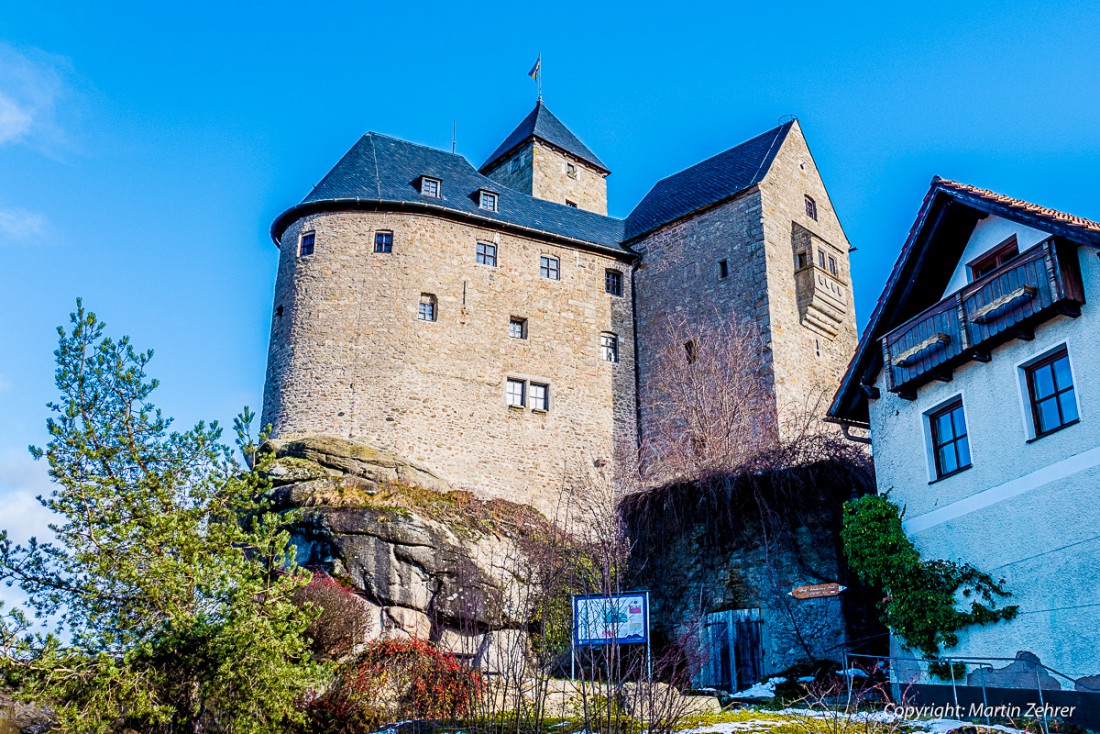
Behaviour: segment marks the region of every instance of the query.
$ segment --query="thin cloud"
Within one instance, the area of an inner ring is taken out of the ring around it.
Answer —
[[[0,145],[26,144],[51,154],[68,144],[68,137],[57,119],[58,105],[72,95],[71,66],[64,58],[34,49],[23,51],[0,41]]]
[[[7,242],[25,243],[39,240],[45,236],[48,230],[48,222],[44,216],[21,208],[0,208],[0,244]]]

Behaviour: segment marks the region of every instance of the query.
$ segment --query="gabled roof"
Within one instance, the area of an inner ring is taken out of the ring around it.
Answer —
[[[609,169],[600,161],[598,157],[551,112],[540,99],[533,110],[520,123],[478,170],[483,173],[488,170],[501,159],[506,157],[517,147],[533,138],[540,140],[593,166],[604,173],[610,173]]]
[[[730,198],[761,182],[767,173],[780,147],[794,124],[793,120],[658,182],[627,217],[626,238],[630,240],[697,211]]]
[[[989,215],[999,216],[1085,245],[1100,247],[1100,223],[983,189],[937,177],[933,179],[920,209],[828,412],[828,418],[843,423],[866,424],[868,420],[867,396],[861,385],[872,385],[883,365],[880,339],[894,328],[940,300],[978,221]]]
[[[507,188],[478,173],[463,156],[371,132],[363,136],[307,196],[301,203],[280,215],[272,225],[271,234],[277,245],[283,232],[300,217],[313,212],[349,209],[399,209],[420,210],[530,232],[630,255],[622,245],[624,224],[621,220],[543,200]],[[420,194],[418,181],[423,175],[441,180],[441,198],[430,198]],[[498,193],[497,212],[480,209],[475,194],[480,188]]]

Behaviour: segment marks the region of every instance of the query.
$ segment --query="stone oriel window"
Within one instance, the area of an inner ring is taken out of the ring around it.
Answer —
[[[433,322],[437,320],[438,312],[437,299],[435,295],[427,293],[422,293],[419,301],[417,316],[418,320]]]
[[[836,260],[835,256],[829,255],[828,258],[828,269],[831,275],[835,277],[839,277],[839,272],[837,258]]]
[[[961,399],[957,399],[929,415],[931,437],[937,478],[942,479],[971,467],[971,458],[966,423]]]
[[[476,263],[493,267],[497,267],[497,248],[496,244],[478,242],[476,245]]]
[[[804,197],[805,201],[805,209],[807,216],[816,221],[818,218],[818,214],[816,201],[810,196],[807,195]]]
[[[495,212],[498,210],[498,197],[496,193],[485,191],[481,191],[479,195],[479,207],[484,210]]]
[[[719,268],[719,278],[724,279],[728,278],[729,273],[729,269],[728,260],[723,259],[718,262]]]
[[[383,231],[375,232],[374,253],[391,253],[393,244],[393,231]]]
[[[618,335],[610,332],[605,332],[600,335],[600,341],[601,357],[604,361],[616,363],[619,361]]]
[[[506,383],[506,404],[510,407],[516,407],[521,408],[526,406],[526,381],[509,378]]]
[[[313,254],[315,250],[315,231],[309,231],[304,233],[300,236],[298,250],[298,257],[304,257],[309,256]]]
[[[1078,422],[1079,417],[1068,353],[1064,347],[1053,354],[1026,368],[1031,409],[1036,437],[1041,437]]]
[[[532,382],[530,385],[530,406],[533,411],[548,411],[549,407],[549,385]]]
[[[540,268],[539,273],[541,277],[554,280],[560,280],[560,262],[558,258],[549,256],[540,256]]]
[[[434,198],[440,198],[441,193],[441,180],[425,176],[424,176],[421,177],[420,192],[422,195]]]
[[[607,269],[605,272],[605,291],[611,295],[621,297],[623,294],[623,272],[613,269]]]
[[[510,338],[524,340],[528,339],[528,321],[526,318],[516,317],[512,316],[510,320],[509,325],[509,334]]]
[[[819,249],[817,255],[818,253],[818,264],[822,270],[826,268],[826,254],[823,249]]]

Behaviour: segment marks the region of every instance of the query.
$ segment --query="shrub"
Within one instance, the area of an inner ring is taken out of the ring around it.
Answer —
[[[314,732],[335,734],[358,731],[363,727],[374,727],[398,719],[454,719],[467,715],[483,691],[483,683],[478,672],[461,662],[452,654],[425,641],[416,639],[386,639],[372,642],[362,655],[340,669],[328,690],[307,703],[307,714]]]
[[[319,616],[311,623],[306,632],[314,655],[319,658],[337,658],[351,653],[357,644],[363,641],[365,630],[364,607],[355,590],[321,570],[314,570],[308,584],[297,591],[293,600],[300,605],[310,604],[319,612]]]

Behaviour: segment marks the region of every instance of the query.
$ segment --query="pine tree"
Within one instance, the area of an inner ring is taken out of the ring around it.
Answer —
[[[51,438],[45,450],[30,448],[36,458],[46,457],[55,489],[40,501],[55,514],[53,541],[15,545],[0,531],[0,580],[23,589],[36,621],[15,608],[0,615],[0,664],[7,680],[27,698],[55,709],[63,731],[90,733],[134,729],[144,732],[270,732],[299,717],[297,702],[319,675],[303,635],[314,613],[291,602],[294,591],[308,581],[308,573],[296,567],[284,518],[270,511],[249,425],[253,417],[247,408],[235,425],[247,462],[243,467],[215,422],[176,432],[150,399],[158,383],[146,373],[153,352],[138,352],[128,340],[106,337],[104,325],[78,301],[69,332],[59,326],[56,381],[60,394],[47,423]]]

